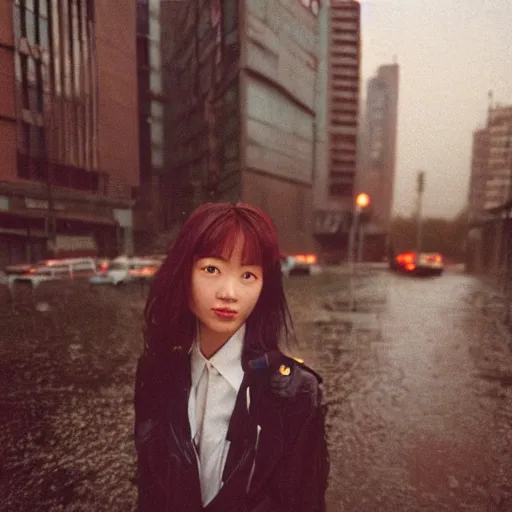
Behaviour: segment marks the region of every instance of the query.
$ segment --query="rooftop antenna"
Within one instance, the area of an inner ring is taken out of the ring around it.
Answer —
[[[494,91],[490,90],[488,92],[488,110],[487,125],[489,125],[490,115],[491,117],[491,112],[494,107],[494,97],[493,92]]]

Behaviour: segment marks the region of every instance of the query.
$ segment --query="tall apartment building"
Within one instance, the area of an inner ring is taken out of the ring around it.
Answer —
[[[365,259],[380,260],[386,255],[389,229],[392,217],[392,213],[396,160],[397,124],[399,88],[399,64],[393,64],[380,66],[376,75],[368,81],[366,99],[360,136],[359,166],[357,184],[358,190],[368,193],[372,197],[371,219],[366,228]]]
[[[484,272],[492,270],[498,272],[508,256],[510,235],[510,211],[512,203],[512,106],[491,106],[489,106],[486,128],[474,131],[468,206],[469,214],[469,225],[467,265],[469,269]]]
[[[512,169],[512,106],[499,106],[490,109],[487,124],[488,141],[489,147],[488,153],[487,174],[485,182],[484,195],[484,209],[487,210],[501,206],[511,199]]]
[[[485,192],[488,175],[489,149],[489,131],[486,129],[481,129],[473,132],[472,162],[471,160],[471,173],[468,202],[470,218],[475,219],[485,210],[486,204]]]
[[[197,205],[206,201],[246,201],[261,207],[275,220],[284,252],[312,252],[316,246],[312,234],[312,188],[315,159],[314,132],[317,64],[316,55],[318,2],[309,0],[261,0],[257,2],[233,0],[204,0],[174,5],[173,27],[166,42],[166,67],[173,70],[165,79],[170,101],[165,126],[172,142],[165,150],[167,172],[162,182],[163,196],[171,201],[171,215],[175,222],[180,222]]]
[[[62,255],[83,253],[111,255],[121,250],[132,250],[132,191],[139,183],[138,129],[135,34],[136,4],[119,0],[97,2],[90,0],[3,0],[0,4],[0,266],[12,262],[38,260],[49,253]]]
[[[316,130],[317,150],[314,188],[315,220],[314,232],[324,261],[338,262],[347,257],[348,237],[354,197],[356,193],[357,149],[361,47],[360,38],[360,3],[354,0],[331,0],[321,4],[319,19],[317,123]]]
[[[471,215],[475,218],[481,217],[486,212],[500,207],[510,201],[512,192],[512,106],[498,106],[489,108],[487,122],[487,126],[474,132],[473,137],[472,163],[469,193],[469,207]]]

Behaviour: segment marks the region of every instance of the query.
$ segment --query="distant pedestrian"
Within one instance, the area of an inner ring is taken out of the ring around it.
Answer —
[[[277,233],[270,218],[257,208],[245,204],[211,203],[199,207],[185,223],[151,285],[145,310],[145,346],[137,368],[135,391],[135,440],[138,458],[138,512],[194,512],[204,510],[213,512],[324,512],[329,464],[319,375],[300,362],[283,354],[278,347],[281,335],[291,335],[292,325],[283,288]]]

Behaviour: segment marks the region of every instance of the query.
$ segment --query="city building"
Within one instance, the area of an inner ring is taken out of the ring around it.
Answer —
[[[165,50],[162,56],[165,70],[164,89],[170,100],[164,123],[165,139],[172,141],[164,150],[165,173],[162,177],[162,198],[168,225],[181,222],[193,208],[206,201],[245,201],[259,206],[268,212],[276,223],[284,253],[314,252],[316,247],[313,235],[313,178],[315,166],[315,121],[317,74],[317,17],[320,6],[316,0],[263,0],[256,2],[233,0],[209,0],[201,2],[185,2],[173,6],[172,26],[165,30]]]
[[[133,192],[139,185],[139,157],[136,52],[136,5],[122,0],[96,2],[89,0],[5,0],[0,3],[0,267],[10,262],[33,261],[51,255],[86,254],[112,255],[133,250],[132,230]]]
[[[325,262],[338,263],[347,258],[349,232],[356,188],[357,154],[361,48],[360,35],[360,3],[354,0],[332,0],[321,4],[319,16],[318,73],[317,115],[315,132],[316,140],[316,161],[314,191],[314,232],[321,258]]]
[[[471,168],[471,174],[469,190],[469,198],[468,202],[470,218],[477,218],[479,214],[485,210],[486,204],[485,196],[488,173],[489,151],[489,131],[486,129],[481,129],[473,132],[473,142]]]
[[[499,207],[508,201],[511,195],[512,169],[512,106],[497,106],[489,110],[487,126],[488,149],[487,175],[484,183],[483,198],[483,204],[484,210],[488,210]]]
[[[485,127],[474,132],[468,204],[469,221],[468,246],[468,269],[483,272],[490,271],[499,272],[503,265],[512,266],[510,259],[510,244],[512,240],[512,227],[510,217],[512,206],[511,184],[512,180],[512,106],[492,106],[492,95]]]
[[[359,149],[359,164],[357,183],[358,190],[368,193],[372,197],[371,218],[365,226],[365,242],[364,259],[381,261],[388,254],[389,232],[392,215],[393,197],[395,178],[397,131],[397,122],[399,87],[399,64],[393,64],[380,66],[376,75],[368,81],[364,112],[362,118]]]
[[[163,91],[164,81],[162,58],[162,51],[166,48],[162,43],[163,32],[172,13],[168,11],[170,6],[180,2],[163,2],[159,0],[138,0],[137,5],[137,79],[139,114],[139,153],[140,185],[136,192],[136,201],[134,207],[134,244],[139,252],[146,252],[155,249],[155,240],[165,235],[161,208],[160,181],[164,165],[164,112],[167,99]],[[165,244],[157,249],[165,250]]]

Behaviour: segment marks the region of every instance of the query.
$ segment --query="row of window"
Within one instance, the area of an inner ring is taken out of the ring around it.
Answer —
[[[106,193],[108,177],[106,174],[77,167],[58,164],[52,164],[51,173],[51,183],[56,186],[91,192],[98,192],[102,194]],[[40,158],[19,152],[17,156],[17,162],[19,177],[26,180],[43,182],[41,183],[47,183],[49,178],[48,171],[48,162],[45,158]]]
[[[18,117],[20,121],[18,143],[20,153],[32,158],[48,158],[48,153],[61,164],[79,168],[92,168],[97,163],[95,138],[96,114],[94,109],[96,89],[95,85],[93,35],[93,0],[15,0],[13,6],[14,31],[16,38],[15,68],[18,97]],[[71,181],[79,184],[80,179]]]
[[[49,15],[48,4],[48,0],[15,0],[14,5],[14,22],[15,34],[16,40],[23,36],[28,40],[29,44],[38,45],[44,48],[48,48],[50,39],[49,34],[49,24],[48,19]]]

